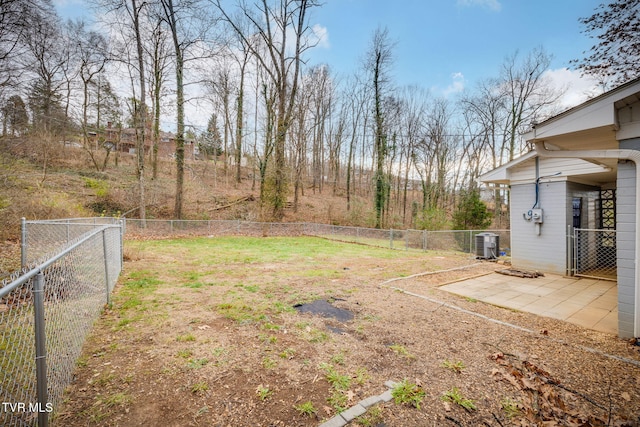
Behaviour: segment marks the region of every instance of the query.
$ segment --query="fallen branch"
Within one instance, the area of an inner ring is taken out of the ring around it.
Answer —
[[[254,201],[255,199],[253,195],[248,195],[248,196],[238,199],[226,205],[221,206],[212,208],[214,211],[221,210],[231,207],[240,203],[241,203],[249,201]]]
[[[544,277],[544,274],[537,271],[528,271],[512,269],[506,269],[502,270],[497,270],[496,273],[510,276],[514,276],[524,278],[531,278]]]

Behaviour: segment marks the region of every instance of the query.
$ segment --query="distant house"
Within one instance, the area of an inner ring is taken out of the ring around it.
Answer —
[[[603,274],[612,274],[618,285],[618,328],[620,337],[640,337],[640,193],[640,174],[637,167],[640,161],[640,79],[636,79],[534,126],[525,137],[535,150],[479,177],[482,182],[510,185],[511,254],[514,267],[569,275],[576,274],[599,277]]]
[[[109,144],[113,147],[117,147],[118,151],[131,154],[135,154],[136,150],[136,128],[126,128],[120,129],[113,127],[110,121],[101,133],[104,137],[105,144]],[[171,157],[175,156],[176,148],[176,137],[173,133],[161,131],[159,136],[158,147],[158,157]],[[195,141],[189,138],[185,138],[184,144],[185,152],[185,159],[194,159],[198,152]],[[145,154],[149,154],[153,146],[153,134],[148,128],[145,134],[145,142],[144,146]]]

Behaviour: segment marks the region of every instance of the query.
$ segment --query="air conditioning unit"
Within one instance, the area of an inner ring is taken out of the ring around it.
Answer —
[[[484,232],[486,233],[480,233],[476,235],[476,257],[483,259],[496,259],[499,254],[499,235],[492,233]]]

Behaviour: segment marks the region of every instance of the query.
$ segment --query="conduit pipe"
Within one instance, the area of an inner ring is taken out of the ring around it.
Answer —
[[[636,165],[635,178],[636,191],[635,198],[635,253],[634,262],[635,266],[634,283],[634,337],[640,337],[640,264],[637,259],[640,255],[640,151],[624,149],[584,150],[551,150],[547,149],[544,142],[535,142],[535,151],[540,157],[563,158],[592,159],[609,159],[630,160]]]

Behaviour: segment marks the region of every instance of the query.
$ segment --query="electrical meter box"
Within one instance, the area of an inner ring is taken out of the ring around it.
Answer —
[[[531,211],[532,215],[532,219],[535,224],[542,224],[543,222],[543,209],[532,209]]]

